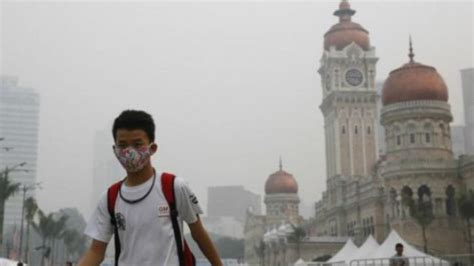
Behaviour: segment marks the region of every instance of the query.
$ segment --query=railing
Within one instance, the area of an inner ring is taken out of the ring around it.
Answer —
[[[426,257],[407,257],[403,258],[409,262],[407,266],[474,266],[474,254],[460,254],[456,255],[447,255],[440,258],[432,257],[424,256]],[[396,258],[391,257],[387,258],[367,259],[359,259],[350,261],[349,265],[347,265],[345,261],[335,262],[330,263],[328,262],[308,262],[307,266],[391,266],[391,263],[400,258]],[[399,264],[392,264],[397,266],[401,264]]]

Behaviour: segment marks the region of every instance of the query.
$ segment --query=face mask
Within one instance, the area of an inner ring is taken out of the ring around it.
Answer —
[[[122,165],[126,170],[128,172],[132,173],[140,171],[150,160],[151,154],[150,148],[152,144],[148,145],[150,146],[145,146],[138,148],[129,147],[125,148],[114,147],[114,152],[117,158]]]

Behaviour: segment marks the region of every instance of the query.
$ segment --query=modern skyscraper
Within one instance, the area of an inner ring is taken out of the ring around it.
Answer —
[[[91,201],[91,210],[95,209],[102,193],[107,190],[107,188],[115,182],[126,176],[125,172],[113,154],[112,146],[114,144],[110,126],[110,130],[106,130],[96,131],[94,138],[94,153],[92,157],[93,159],[93,179]]]
[[[218,187],[208,187],[208,217],[218,217],[229,216],[233,217],[242,223],[244,223],[246,212],[250,207],[254,213],[259,214],[261,213],[261,196],[248,191],[242,186],[222,186]]]
[[[12,169],[9,173],[10,179],[23,185],[33,185],[36,181],[38,146],[39,118],[40,104],[39,94],[34,89],[18,86],[18,78],[9,76],[1,76],[0,91],[0,138],[4,138],[0,143],[0,172],[4,173],[7,168]],[[6,202],[4,217],[4,233],[8,225],[21,224],[21,217],[23,193],[18,193]],[[28,195],[34,195],[34,191],[30,191]]]

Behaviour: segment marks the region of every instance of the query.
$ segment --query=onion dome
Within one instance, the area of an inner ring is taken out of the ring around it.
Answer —
[[[347,46],[354,42],[358,45],[364,50],[369,50],[370,48],[369,32],[360,25],[351,21],[351,17],[357,12],[351,9],[350,3],[346,0],[344,0],[339,4],[339,9],[334,12],[334,15],[339,17],[339,22],[330,28],[328,32],[324,36],[324,49],[328,51],[332,45],[338,50],[342,50]]]
[[[298,186],[296,181],[294,177],[290,174],[286,172],[282,169],[282,163],[280,158],[280,170],[270,175],[267,180],[265,186],[265,193],[268,194],[291,193],[296,194],[298,191]]]
[[[382,94],[382,101],[383,105],[396,104],[394,103],[421,100],[427,100],[448,101],[448,89],[443,79],[434,67],[429,66],[418,63],[413,60],[414,56],[411,40],[410,37],[409,62],[401,67],[390,72],[389,76],[384,84]]]

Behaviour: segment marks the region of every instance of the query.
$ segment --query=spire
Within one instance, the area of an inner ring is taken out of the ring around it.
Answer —
[[[282,159],[280,155],[279,162],[279,169],[281,172],[283,168]]]
[[[351,9],[350,2],[349,4],[348,0],[341,0],[340,4],[339,5],[339,9],[337,10],[333,13],[334,15],[339,17],[340,18],[340,22],[345,21],[351,21],[351,17],[356,13],[356,11]]]
[[[410,63],[414,63],[413,57],[414,58],[413,48],[411,34],[409,37],[409,53]]]

